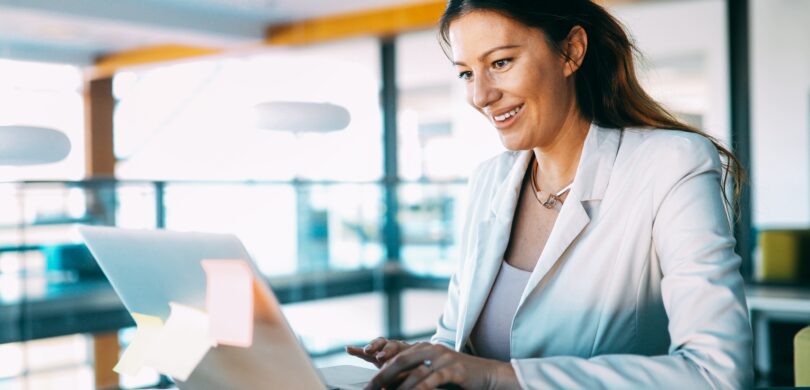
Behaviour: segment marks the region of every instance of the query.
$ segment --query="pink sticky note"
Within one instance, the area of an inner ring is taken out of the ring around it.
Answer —
[[[202,266],[207,276],[207,310],[210,320],[210,334],[214,341],[219,344],[243,347],[251,347],[253,335],[253,279],[251,267],[244,260],[202,260]]]

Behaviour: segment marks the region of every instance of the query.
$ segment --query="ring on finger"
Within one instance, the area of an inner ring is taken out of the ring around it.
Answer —
[[[433,363],[432,360],[428,359],[424,359],[422,363],[423,365],[431,371],[433,370],[433,366],[432,368]]]

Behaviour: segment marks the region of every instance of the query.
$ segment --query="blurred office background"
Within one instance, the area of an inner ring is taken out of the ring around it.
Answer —
[[[132,335],[133,323],[74,231],[77,224],[235,233],[241,238],[282,301],[294,329],[319,364],[345,363],[342,346],[365,342],[379,335],[417,340],[431,334],[444,301],[446,284],[454,267],[465,204],[465,180],[477,163],[503,150],[488,122],[464,102],[464,88],[438,46],[433,25],[444,3],[400,0],[240,0],[84,0],[67,3],[60,0],[0,1],[0,125],[23,124],[58,129],[69,137],[73,149],[62,162],[26,167],[0,165],[0,389],[94,388],[150,386],[162,381],[154,371],[136,378],[119,378],[110,369]],[[679,116],[731,145],[749,167],[750,190],[744,197],[736,230],[755,330],[758,385],[794,385],[793,335],[810,322],[810,42],[810,0],[603,0],[626,26],[643,54],[638,71],[647,90]],[[257,103],[276,100],[331,102],[348,108],[352,123],[340,132],[294,134],[256,128],[252,110]]]

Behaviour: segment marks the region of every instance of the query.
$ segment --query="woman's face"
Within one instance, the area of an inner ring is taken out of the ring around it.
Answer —
[[[449,27],[449,39],[452,50],[453,61],[459,76],[466,85],[468,103],[488,118],[498,131],[505,148],[512,150],[524,150],[552,145],[566,121],[575,111],[575,92],[571,66],[566,66],[566,58],[547,43],[545,33],[538,29],[531,28],[495,12],[483,11],[472,11],[453,21]]]

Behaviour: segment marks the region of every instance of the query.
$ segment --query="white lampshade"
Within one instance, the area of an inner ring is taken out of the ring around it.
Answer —
[[[294,132],[329,132],[341,130],[347,127],[350,121],[350,113],[344,107],[329,103],[295,102],[276,101],[261,103],[255,106],[257,127],[270,130],[278,130]]]
[[[30,126],[0,126],[0,165],[30,165],[52,163],[62,160],[69,154],[71,147],[70,142],[66,135],[59,131],[46,128]]]

